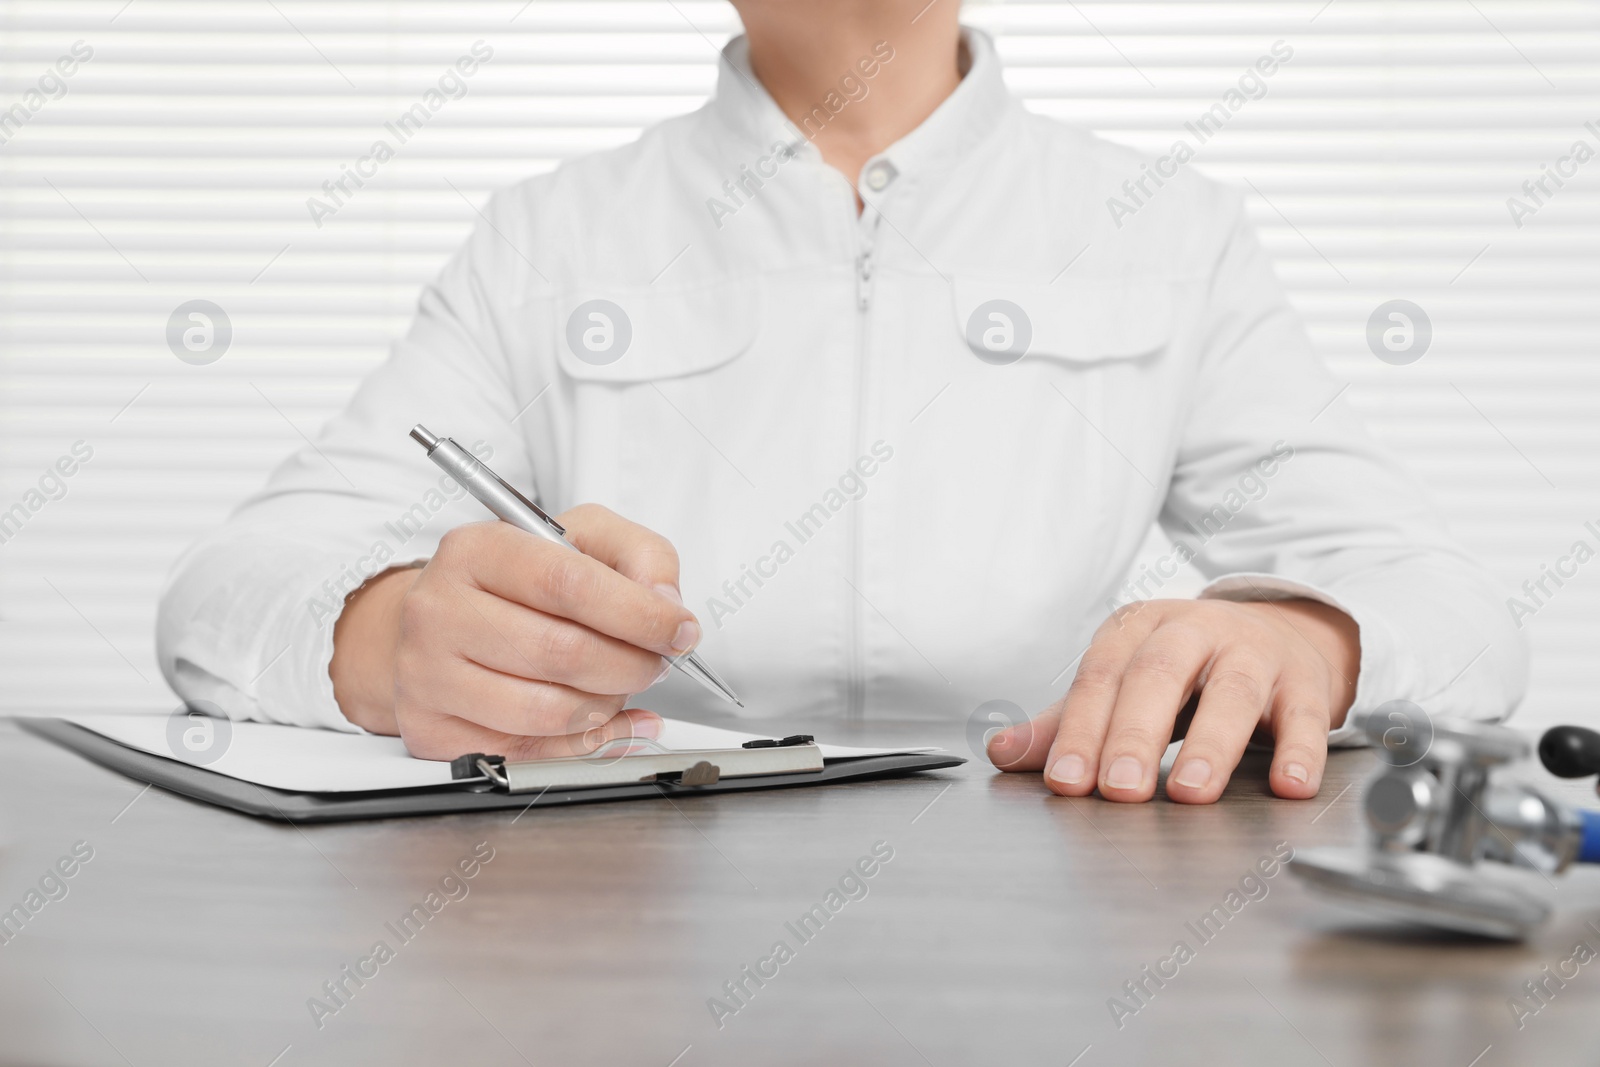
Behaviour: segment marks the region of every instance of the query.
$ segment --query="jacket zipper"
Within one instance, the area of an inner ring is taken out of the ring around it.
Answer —
[[[879,216],[874,210],[869,225],[863,218],[856,224],[860,241],[856,258],[856,303],[857,313],[856,378],[853,402],[853,440],[856,456],[861,455],[864,430],[870,308],[875,268],[874,253]],[[852,588],[848,600],[846,718],[858,721],[864,714],[865,671],[861,642],[863,634],[861,597],[855,592],[861,586],[861,527],[859,501],[849,508],[848,559],[847,564]]]

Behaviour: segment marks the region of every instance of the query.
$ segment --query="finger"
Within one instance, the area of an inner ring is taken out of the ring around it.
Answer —
[[[1218,656],[1206,674],[1196,713],[1165,784],[1169,798],[1184,803],[1212,803],[1219,798],[1245,750],[1249,740],[1269,709],[1277,679],[1276,668],[1252,651],[1229,651]]]
[[[666,538],[648,528],[621,517],[609,509],[597,504],[582,504],[563,513],[558,520],[567,530],[569,539],[586,554],[599,560],[633,581],[658,590],[681,604],[682,600],[679,591],[679,560],[676,550]]]
[[[552,736],[580,732],[605,722],[619,712],[627,700],[626,695],[597,695],[552,682],[531,680],[488,669],[458,656],[430,657],[426,663],[414,663],[403,656],[396,666],[396,707],[401,710],[430,712],[460,718],[497,732],[525,736]]]
[[[1214,651],[1214,640],[1207,634],[1185,623],[1167,623],[1157,628],[1134,652],[1124,673],[1099,754],[1098,789],[1108,799],[1127,802],[1144,802],[1154,794],[1162,755],[1171,740],[1176,717]]]
[[[621,695],[643,692],[671,670],[665,658],[565,619],[539,612],[480,590],[456,588],[463,606],[461,625],[455,629],[457,654],[490,670],[534,680],[555,682],[587,693]]]
[[[1056,736],[1062,712],[1062,702],[1058,701],[1033,719],[998,731],[989,738],[985,753],[996,768],[1006,772],[1037,771],[1045,767],[1048,754]]]
[[[401,723],[402,739],[413,756],[421,759],[448,760],[473,752],[499,755],[513,761],[587,755],[605,743],[618,738],[659,736],[662,721],[654,713],[641,709],[629,709],[612,717],[599,727],[569,734],[546,736],[523,736],[501,732],[457,717],[427,712],[406,716]]]
[[[1141,604],[1138,610],[1119,610],[1101,626],[1083,656],[1068,692],[1060,703],[1057,727],[1046,760],[1046,783],[1058,794],[1080,797],[1093,791],[1099,767],[1098,758],[1126,668],[1132,656],[1161,618],[1160,609]]]
[[[591,629],[661,655],[681,655],[698,644],[702,632],[693,615],[680,603],[617,572],[602,561],[561,547],[503,523],[494,523],[475,544],[468,568],[474,582],[483,590],[542,612],[569,619]]]
[[[1331,717],[1327,699],[1313,686],[1285,686],[1279,694],[1272,714],[1274,741],[1274,752],[1269,780],[1272,791],[1277,796],[1295,799],[1309,799],[1318,793],[1325,768]]]

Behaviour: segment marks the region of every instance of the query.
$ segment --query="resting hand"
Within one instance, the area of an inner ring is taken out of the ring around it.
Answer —
[[[1032,721],[998,732],[989,743],[990,760],[1003,771],[1043,771],[1047,786],[1060,795],[1084,796],[1098,788],[1103,798],[1125,802],[1146,801],[1154,795],[1162,753],[1178,733],[1184,740],[1165,785],[1169,798],[1184,803],[1212,803],[1220,797],[1247,744],[1257,732],[1274,740],[1270,787],[1277,796],[1304,799],[1317,794],[1325,762],[1328,730],[1341,724],[1354,696],[1360,654],[1357,624],[1343,612],[1313,600],[1279,601],[1155,600],[1119,609],[1098,630],[1065,697]],[[1199,701],[1185,734],[1179,715],[1194,694]]]

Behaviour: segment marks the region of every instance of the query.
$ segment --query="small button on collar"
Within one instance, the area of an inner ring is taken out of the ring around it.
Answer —
[[[869,189],[875,192],[880,192],[887,188],[899,174],[893,164],[887,161],[878,161],[867,168],[864,177],[865,183]]]

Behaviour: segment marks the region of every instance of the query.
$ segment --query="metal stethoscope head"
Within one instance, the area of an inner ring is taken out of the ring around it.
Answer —
[[[1549,917],[1550,906],[1508,870],[1516,867],[1549,876],[1576,862],[1600,862],[1600,813],[1576,811],[1523,784],[1491,780],[1496,769],[1527,759],[1532,748],[1522,733],[1500,726],[1428,716],[1410,702],[1395,701],[1368,715],[1363,725],[1384,765],[1368,784],[1362,803],[1369,836],[1364,848],[1315,848],[1296,855],[1289,866],[1312,888],[1335,899],[1389,917],[1492,938],[1520,940]],[[1567,778],[1600,773],[1600,734],[1581,727],[1558,727],[1546,733],[1539,747],[1542,762],[1553,773]]]

